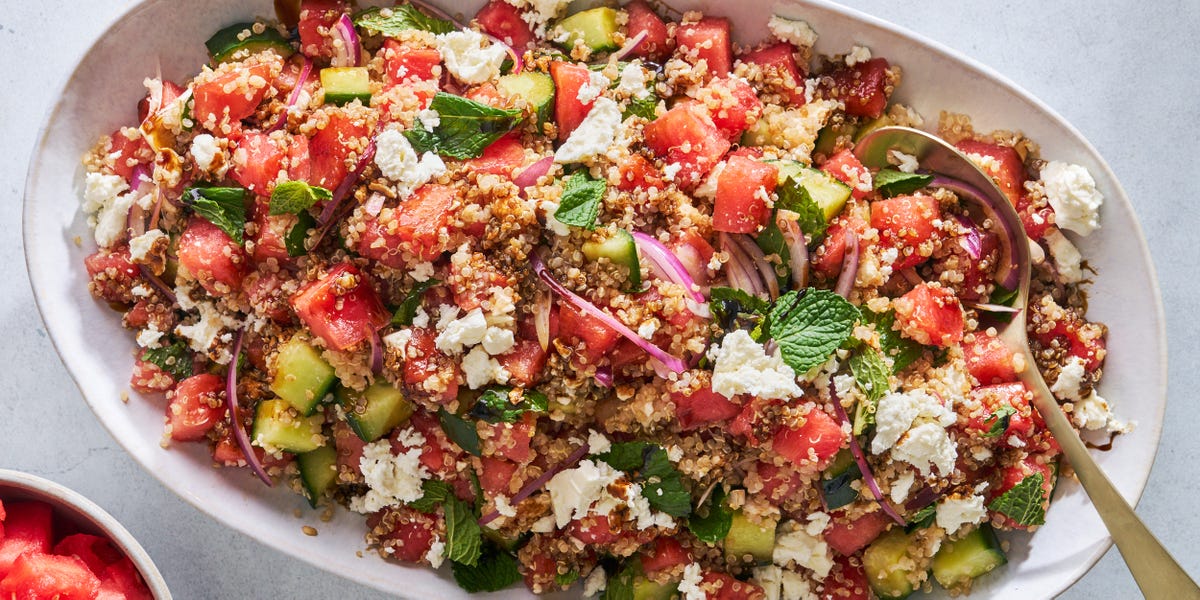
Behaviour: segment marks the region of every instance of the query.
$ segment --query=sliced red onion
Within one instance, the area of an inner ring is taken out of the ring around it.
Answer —
[[[317,221],[318,233],[312,247],[316,247],[334,223],[334,216],[342,202],[360,178],[363,172],[373,158],[376,150],[376,144],[373,137],[352,171],[344,178],[331,195],[331,199],[326,203]]]
[[[343,14],[330,29],[330,33],[342,43],[334,45],[334,55],[331,60],[331,66],[336,67],[355,67],[361,65],[362,53],[361,42],[350,14]]]
[[[631,341],[659,361],[668,369],[676,373],[681,373],[686,370],[686,364],[680,359],[671,355],[640,336],[614,317],[585,299],[572,292],[555,280],[546,267],[544,260],[536,251],[531,257],[531,262],[534,270],[542,280],[553,290],[567,299],[577,308],[587,314],[599,320]]]
[[[177,298],[172,289],[165,284],[158,276],[154,274],[148,266],[144,264],[138,264],[138,266],[141,276],[167,300],[173,305],[177,303]]]
[[[777,215],[776,220],[789,251],[789,260],[791,271],[791,277],[794,288],[798,290],[807,288],[809,272],[809,256],[806,239],[796,219],[785,218],[781,211]]]
[[[970,217],[963,215],[955,215],[955,220],[966,230],[959,239],[959,243],[972,259],[979,260],[982,255],[982,237],[980,231],[974,222]]]
[[[834,292],[846,298],[848,298],[852,290],[857,274],[859,263],[859,244],[857,235],[851,230],[846,229],[846,253],[843,259],[842,271],[836,283]]]
[[[969,307],[986,312],[1015,314],[1021,312],[1020,308],[988,303],[966,303]]]
[[[295,86],[290,95],[284,110],[276,124],[269,129],[268,133],[276,131],[285,127],[288,120],[288,115],[297,102],[305,84],[313,68],[313,61],[307,57],[304,57],[304,62]]]
[[[1000,242],[1004,250],[1003,254],[1006,259],[997,271],[996,280],[1007,289],[1015,289],[1019,282],[1019,266],[1015,262],[1017,244],[1027,244],[1027,236],[1023,230],[1012,231],[1007,225],[1005,219],[993,218],[1002,230],[1000,237]],[[960,180],[936,174],[933,180],[928,187],[945,188],[961,196],[968,196],[980,206],[984,207],[993,214],[998,212],[993,203],[1001,201],[1008,202],[1007,199],[999,200],[993,200],[990,195],[984,193],[976,187]]]
[[[371,370],[374,375],[378,375],[383,371],[384,365],[384,360],[382,344],[378,331],[373,331],[369,339],[371,355]]]
[[[749,259],[752,265],[756,268],[765,284],[772,300],[778,298],[780,294],[778,279],[775,269],[767,260],[764,252],[749,235],[742,234],[731,236]]]
[[[525,485],[510,499],[510,503],[514,506],[543,488],[547,482],[560,472],[573,466],[587,456],[590,451],[589,444],[585,442],[568,456],[564,461],[546,470],[542,475]],[[481,517],[477,522],[481,525],[486,525],[500,516],[499,511],[494,511]]]
[[[641,30],[638,34],[628,41],[618,50],[611,55],[609,59],[610,63],[615,63],[620,61],[626,57],[636,49],[638,45],[644,41],[648,35],[647,30]]]
[[[606,365],[597,368],[594,377],[596,383],[602,387],[609,388],[613,387],[614,383],[614,374],[611,365]]]
[[[490,34],[485,34],[492,42],[504,46],[505,49],[513,63],[511,74],[518,74],[522,72],[524,68],[524,62],[520,54],[510,45],[506,42],[495,36]]]
[[[651,272],[656,276],[660,278],[682,286],[696,303],[704,303],[708,300],[699,290],[698,286],[676,255],[657,239],[644,233],[636,231],[632,233],[639,253],[648,261]]]
[[[548,350],[550,339],[550,323],[553,298],[550,293],[540,292],[535,302],[533,316],[535,329],[540,347],[544,351]]]
[[[865,482],[883,511],[897,523],[902,526],[906,525],[906,520],[898,514],[895,510],[885,499],[872,472],[861,447],[856,437],[851,435],[849,440],[851,452]],[[830,386],[830,396],[840,422],[845,423],[850,423],[850,419],[842,406],[839,398],[833,386]]]
[[[373,217],[378,216],[384,206],[386,199],[382,194],[376,193],[372,193],[364,204],[364,209],[367,214]]]
[[[522,189],[536,185],[537,181],[549,172],[554,163],[554,156],[548,156],[539,160],[525,169],[513,179],[513,183]]]
[[[146,219],[144,209],[136,202],[134,202],[127,213],[126,228],[130,239],[137,237],[145,233],[146,229]]]
[[[726,275],[732,288],[741,290],[758,297],[765,295],[766,289],[756,268],[750,263],[750,259],[745,255],[740,246],[729,234],[722,232],[719,236],[719,245],[723,251],[730,255],[730,260],[726,264]]]
[[[232,352],[233,356],[228,368],[226,382],[226,405],[230,422],[230,428],[239,447],[247,463],[253,471],[268,487],[272,487],[273,483],[260,462],[242,425],[238,413],[237,389],[238,365],[246,330],[242,328],[237,332]]]
[[[924,487],[905,504],[905,509],[911,511],[917,511],[924,508],[937,501],[941,497],[932,487]]]

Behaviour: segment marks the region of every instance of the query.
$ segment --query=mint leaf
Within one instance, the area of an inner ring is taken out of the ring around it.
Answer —
[[[239,245],[244,244],[244,233],[246,218],[244,199],[246,192],[245,188],[225,187],[193,187],[185,189],[183,196],[196,214],[204,218],[227,234]]]
[[[306,243],[308,231],[316,227],[316,221],[307,211],[302,211],[297,215],[298,219],[297,223],[289,232],[285,238],[285,246],[290,257],[296,257],[305,255],[309,251],[306,247]]]
[[[646,442],[635,441],[629,442],[612,443],[610,451],[595,456],[595,458],[607,463],[616,470],[627,472],[642,468],[646,461],[646,452],[654,446]]]
[[[868,310],[863,313],[863,320],[873,324],[879,336],[880,348],[885,356],[889,357],[893,360],[892,374],[898,373],[920,357],[924,350],[924,346],[908,338],[901,336],[899,332],[893,329],[895,318],[894,312],[874,313]]]
[[[828,226],[823,209],[812,197],[808,190],[795,177],[788,177],[782,185],[778,186],[776,192],[779,200],[775,203],[775,209],[786,209],[799,215],[798,224],[803,233],[815,240],[824,235]]]
[[[431,132],[420,126],[403,133],[417,153],[429,152],[459,159],[479,158],[487,147],[514,128],[520,121],[522,111],[501,109],[443,92],[437,92],[429,107],[439,113],[439,125]]]
[[[933,523],[936,515],[936,504],[933,503],[921,509],[912,515],[908,520],[906,531],[910,532],[915,529],[927,527]]]
[[[989,438],[998,437],[1006,431],[1010,422],[1011,416],[1018,412],[1012,405],[1004,405],[997,410],[988,418],[986,422],[991,424],[990,428],[982,437]]]
[[[571,585],[580,578],[579,571],[573,570],[563,574],[559,574],[555,576],[555,582],[558,587],[567,587]]]
[[[727,305],[720,310],[731,312],[750,314],[766,315],[770,308],[769,302],[756,296],[751,295],[743,290],[717,286],[710,289],[710,300],[712,308],[716,311],[716,303],[722,303]]]
[[[687,527],[698,539],[705,543],[714,544],[719,543],[727,536],[732,524],[732,512],[725,503],[725,492],[723,486],[717,485],[710,496],[708,503],[708,509],[705,517],[694,514],[688,519]]]
[[[303,181],[287,181],[277,185],[272,192],[269,207],[269,214],[273,216],[287,214],[299,214],[305,211],[319,201],[332,199],[331,191],[319,186],[313,186]]]
[[[168,373],[177,381],[191,377],[193,373],[192,356],[186,344],[179,339],[170,345],[146,350],[142,353],[141,360],[154,364],[164,371]]]
[[[555,218],[562,223],[591,230],[595,230],[595,222],[598,215],[603,197],[607,189],[607,184],[605,180],[592,179],[586,172],[580,171],[570,176],[567,180],[560,200],[560,204],[555,213]]]
[[[894,169],[886,168],[877,172],[874,177],[874,188],[887,198],[914,192],[927,186],[933,181],[934,176],[929,174],[907,173]]]
[[[869,346],[863,346],[852,355],[849,361],[849,365],[857,385],[872,403],[876,402],[890,391],[889,382],[889,369],[879,352]]]
[[[466,503],[451,495],[443,504],[446,528],[446,557],[455,562],[472,567],[477,566],[482,550],[482,532],[473,511]]]
[[[657,119],[657,108],[659,101],[658,97],[653,94],[650,94],[642,98],[636,98],[630,99],[627,106],[622,114],[622,120],[626,119],[632,116],[638,116],[651,121]]]
[[[825,362],[850,335],[860,315],[859,309],[845,299],[831,291],[809,288],[803,293],[791,291],[777,300],[769,315],[768,331],[770,336],[778,345],[784,362],[799,375]]]
[[[827,508],[831,510],[845,506],[855,501],[858,497],[858,491],[852,486],[853,482],[862,478],[862,474],[859,465],[852,461],[837,474],[826,478],[830,474],[836,470],[832,467],[822,474],[820,482],[822,495]],[[835,465],[840,461],[841,455],[839,459],[835,459]]]
[[[385,13],[379,8],[371,8],[357,14],[353,19],[356,26],[388,37],[394,37],[407,30],[417,30],[426,31],[436,34],[442,34],[457,31],[458,27],[452,22],[426,15],[410,4],[405,4],[389,8],[390,13]]]
[[[452,441],[465,451],[477,457],[481,456],[481,443],[474,424],[454,414],[447,411],[443,408],[439,408],[438,415],[442,429]]]
[[[409,506],[423,513],[433,513],[437,507],[441,505],[454,496],[452,489],[447,483],[437,480],[430,479],[423,482],[422,487],[424,493],[422,497],[415,501],[408,503]]]
[[[510,399],[514,388],[506,387],[493,387],[484,391],[470,411],[472,417],[492,423],[506,422],[511,423],[518,421],[527,412],[544,413],[548,412],[548,400],[546,396],[536,390],[523,390],[518,403],[514,404]]]
[[[471,566],[456,562],[452,563],[452,573],[459,586],[468,593],[489,592],[500,591],[522,580],[516,560],[509,553],[493,550],[489,550],[481,555],[476,565]]]
[[[1019,289],[1010,290],[1001,285],[997,284],[989,298],[989,303],[1003,306],[1012,307],[1016,300],[1019,294]]]
[[[617,574],[608,578],[604,593],[603,600],[634,600],[634,581],[637,574],[634,564],[631,564],[637,561],[630,561],[630,563]]]
[[[1046,495],[1043,486],[1046,480],[1040,471],[1029,476],[994,500],[988,505],[989,509],[1006,515],[1016,523],[1025,526],[1044,525]]]
[[[610,451],[595,457],[607,463],[615,469],[626,472],[629,478],[642,484],[642,495],[649,503],[652,508],[675,517],[686,517],[691,514],[691,496],[683,484],[681,474],[671,462],[665,450],[660,446],[643,442],[613,443]]]
[[[433,278],[431,278],[423,282],[418,282],[408,293],[405,298],[397,308],[394,313],[391,322],[392,326],[410,326],[421,303],[424,293],[442,282]]]

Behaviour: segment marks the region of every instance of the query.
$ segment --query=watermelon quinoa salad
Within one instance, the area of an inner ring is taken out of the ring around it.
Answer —
[[[500,590],[522,581],[536,594],[573,588],[608,598],[900,598],[938,584],[957,595],[1007,559],[995,531],[1041,526],[1059,472],[1059,451],[1016,375],[1039,367],[1079,430],[1129,431],[1096,392],[1105,356],[1105,327],[1085,319],[1087,266],[1063,230],[1084,236],[1097,228],[1102,197],[1085,167],[1040,158],[1036,143],[1015,132],[975,132],[967,116],[941,113],[935,129],[990,174],[1020,213],[1029,239],[1005,237],[959,200],[972,189],[922,171],[915,157],[892,151],[893,168],[869,171],[851,153],[855,140],[881,125],[924,126],[916,110],[888,100],[901,81],[901,67],[859,45],[831,57],[813,53],[817,33],[805,21],[769,16],[770,38],[748,48],[733,43],[728,19],[633,3],[571,12],[564,0],[493,0],[470,20],[422,3],[364,9],[331,0],[281,4],[279,22],[239,23],[217,31],[206,44],[211,59],[190,82],[148,79],[136,122],[102,138],[87,156],[83,206],[99,249],[85,259],[92,295],[119,310],[138,341],[130,387],[167,407],[163,446],[187,441],[208,446],[214,465],[253,472],[266,484],[290,487],[329,517],[338,504],[366,516],[366,544],[388,559],[448,569],[467,592]],[[1011,244],[1030,244],[1036,263],[1029,305],[1019,308],[1000,257]],[[1018,310],[1027,310],[1036,366],[1000,343],[995,333]]]

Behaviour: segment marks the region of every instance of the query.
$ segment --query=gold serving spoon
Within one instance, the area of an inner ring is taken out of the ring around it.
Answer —
[[[1015,242],[1005,245],[1002,265],[998,280],[1014,283],[1018,294],[1013,306],[1020,308],[999,335],[1013,350],[1023,355],[1027,366],[1018,377],[1032,391],[1033,403],[1058,443],[1106,526],[1144,596],[1151,599],[1200,599],[1200,588],[1148,529],[1094,460],[1052,394],[1037,367],[1027,339],[1026,317],[1031,271],[1029,242],[1018,214],[994,181],[961,152],[941,139],[923,131],[902,127],[883,127],[868,134],[856,144],[853,152],[866,167],[889,168],[889,151],[894,150],[916,157],[922,169],[964,183],[971,191],[959,194],[961,201],[975,204],[999,230],[1000,235]]]

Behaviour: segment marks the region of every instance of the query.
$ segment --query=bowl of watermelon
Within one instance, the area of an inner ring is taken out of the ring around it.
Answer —
[[[0,598],[47,598],[111,600],[164,600],[172,598],[167,585],[148,554],[126,529],[102,508],[78,493],[49,480],[15,471],[0,469]]]

